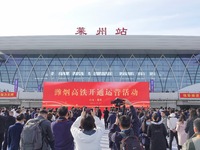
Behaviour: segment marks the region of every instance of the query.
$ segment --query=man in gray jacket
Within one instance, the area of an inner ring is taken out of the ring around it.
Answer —
[[[51,128],[51,123],[48,119],[47,121],[47,110],[43,109],[44,110],[40,110],[39,115],[38,114],[37,118],[31,119],[24,125],[21,135],[20,144],[21,150],[31,150],[35,149],[46,150],[54,150],[54,140]]]
[[[191,139],[187,140],[187,141],[183,146],[182,150],[199,150],[200,146],[200,118],[196,118],[198,119],[195,119],[193,125],[194,123],[194,130],[195,134],[194,135]]]
[[[44,137],[43,140],[44,138],[43,143],[42,150],[50,150],[51,147],[51,150],[54,150],[54,141],[53,134],[51,128],[51,122],[47,120],[47,114],[48,114],[47,110],[43,110],[45,109],[42,110],[41,109],[37,118],[37,119],[41,120],[44,119],[46,120],[42,121],[41,125],[42,131]]]

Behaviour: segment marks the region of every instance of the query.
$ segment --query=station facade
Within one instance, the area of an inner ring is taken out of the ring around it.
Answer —
[[[17,81],[18,90],[17,97],[12,98],[8,97],[0,97],[0,104],[12,104],[28,106],[32,107],[41,105],[43,88],[43,82],[149,82],[150,86],[150,98],[152,107],[162,106],[165,107],[175,107],[185,105],[200,105],[200,85],[200,54],[200,37],[196,36],[152,36],[148,35],[114,36],[92,36],[88,35],[84,36],[61,36],[22,36],[0,37],[0,79],[1,85],[0,92],[13,91]]]

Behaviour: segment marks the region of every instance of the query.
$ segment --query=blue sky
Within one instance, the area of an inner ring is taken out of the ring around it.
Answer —
[[[128,29],[127,34],[130,35],[195,35],[200,36],[200,0],[0,0],[0,36],[31,35],[75,35],[78,27],[85,27],[86,31],[88,35],[95,35],[98,27],[107,27],[107,35],[115,35],[117,28],[124,28]]]

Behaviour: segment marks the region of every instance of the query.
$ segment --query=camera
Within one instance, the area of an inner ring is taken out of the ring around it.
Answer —
[[[121,107],[119,106],[124,105],[124,100],[119,98],[115,98],[117,99],[111,101],[111,104],[115,104],[116,107]]]

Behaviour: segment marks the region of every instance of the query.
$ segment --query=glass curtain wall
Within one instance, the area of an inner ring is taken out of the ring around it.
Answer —
[[[5,82],[10,84],[14,83],[15,79],[18,79],[19,83],[19,87],[23,88],[25,92],[26,91],[35,91],[42,90],[42,86],[43,82],[47,81],[56,82],[139,82],[143,81],[150,82],[152,79],[154,83],[154,92],[173,92],[185,87],[196,83],[200,83],[200,74],[199,65],[200,55],[136,55],[132,54],[120,55],[115,54],[109,55],[91,55],[79,55],[4,55],[0,62],[0,82]]]

